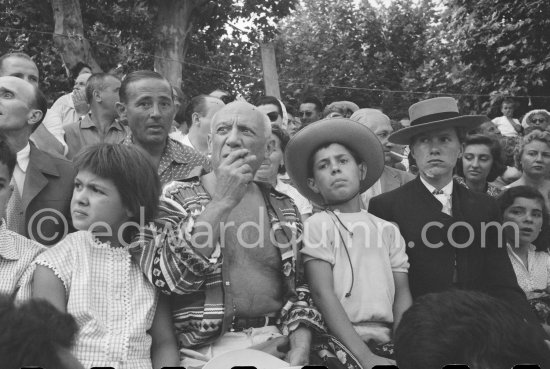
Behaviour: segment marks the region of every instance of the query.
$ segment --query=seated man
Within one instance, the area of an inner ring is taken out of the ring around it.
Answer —
[[[442,368],[449,364],[459,364],[468,365],[470,369],[509,369],[518,364],[537,364],[541,368],[550,368],[550,351],[544,341],[544,337],[533,330],[512,307],[499,300],[479,292],[454,290],[440,293],[427,294],[421,297],[405,312],[395,335],[395,345],[397,364],[400,369],[435,368]]]
[[[213,172],[183,181],[175,181],[166,185],[161,196],[160,212],[156,224],[141,233],[130,249],[148,279],[165,293],[172,293],[172,312],[182,356],[182,365],[189,369],[200,367],[214,357],[225,352],[254,346],[297,365],[307,365],[310,348],[311,329],[324,330],[320,314],[310,303],[309,290],[302,283],[301,265],[298,256],[302,226],[297,209],[288,197],[261,183],[253,182],[254,175],[272,148],[270,123],[266,115],[250,104],[243,102],[235,102],[225,106],[213,118],[209,140],[212,151]]]

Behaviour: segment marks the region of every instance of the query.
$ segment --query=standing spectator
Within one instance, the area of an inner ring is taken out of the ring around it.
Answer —
[[[360,108],[355,103],[348,101],[336,101],[326,106],[323,112],[323,116],[326,118],[337,117],[342,117],[349,118]]]
[[[33,131],[40,123],[45,112],[45,97],[36,87],[20,78],[10,77],[0,77],[0,89],[5,92],[0,96],[0,133],[4,134],[7,142],[17,154],[17,163],[15,167],[12,182],[14,190],[7,205],[8,209],[6,219],[7,228],[47,246],[54,244],[63,238],[69,230],[69,207],[74,173],[72,164],[65,159],[53,156],[37,148],[29,139]]]
[[[200,166],[208,170],[210,166],[208,159],[196,151],[174,140],[169,137],[175,112],[174,107],[172,89],[168,81],[158,73],[152,71],[143,70],[130,73],[122,82],[120,90],[120,101],[117,105],[117,110],[120,118],[126,120],[131,131],[123,144],[134,144],[145,150],[157,168],[162,184],[175,180],[186,178],[195,167]]]
[[[508,97],[502,101],[501,106],[501,111],[503,115],[499,117],[493,119],[492,121],[497,127],[500,131],[503,136],[519,136],[523,135],[523,129],[520,123],[517,119],[513,117],[516,105],[515,99]]]
[[[78,121],[80,117],[86,114],[89,110],[89,106],[86,100],[85,88],[87,80],[91,77],[91,73],[84,72],[76,76],[72,92],[64,95],[57,99],[48,111],[44,119],[43,123],[47,128],[55,126],[57,131],[60,126],[63,131],[67,126]]]
[[[184,135],[181,130],[171,133],[170,137],[186,146],[194,149],[203,155],[209,157],[208,138],[213,117],[225,104],[218,98],[206,95],[199,95],[192,98],[185,111],[185,121],[189,131],[188,135]]]
[[[115,76],[104,73],[93,74],[88,80],[85,89],[86,100],[90,107],[90,112],[79,118],[77,122],[71,124],[65,127],[65,140],[69,149],[67,154],[67,158],[71,159],[84,147],[99,143],[122,143],[129,132],[129,129],[118,121],[118,117],[115,104],[119,102],[119,93],[121,81]]]
[[[311,123],[323,118],[323,106],[321,102],[317,97],[313,96],[306,96],[302,101],[299,108],[299,113],[301,120],[302,124],[304,127]]]

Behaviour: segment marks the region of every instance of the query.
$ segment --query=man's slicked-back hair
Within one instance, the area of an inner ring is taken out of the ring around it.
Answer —
[[[31,57],[27,54],[22,52],[14,52],[10,53],[7,53],[0,56],[0,72],[2,71],[4,60],[5,60],[11,57],[21,58],[22,59],[28,60],[34,63],[34,62]]]
[[[112,78],[118,80],[120,79],[116,76],[111,74],[105,73],[96,73],[91,75],[86,83],[85,92],[86,100],[89,105],[93,100],[93,91],[97,90],[101,91],[105,89],[107,84],[106,83],[109,78]]]
[[[316,98],[318,97],[311,95],[307,95],[309,96],[305,96],[301,102],[301,104],[305,104],[310,103],[315,105],[316,107],[316,109],[320,114],[323,110],[323,105],[319,98]]]
[[[74,161],[76,171],[86,170],[98,176],[112,181],[120,194],[123,205],[132,212],[133,216],[130,220],[138,223],[142,220],[146,224],[153,220],[156,214],[160,195],[161,187],[157,170],[149,157],[141,149],[134,145],[106,144],[96,144],[88,147],[79,152]],[[144,208],[144,219],[140,219],[140,208]]]
[[[148,79],[154,79],[162,81],[165,81],[170,89],[171,95],[173,100],[173,94],[172,87],[167,79],[160,74],[156,72],[148,70],[139,70],[130,73],[123,79],[121,85],[119,93],[120,101],[124,103],[128,103],[128,89],[131,84],[141,80]]]

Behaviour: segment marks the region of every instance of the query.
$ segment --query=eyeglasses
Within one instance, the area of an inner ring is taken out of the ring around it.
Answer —
[[[300,112],[300,117],[311,117],[313,113],[314,112],[308,111],[300,111],[299,114]]]
[[[267,113],[267,115],[271,122],[276,122],[279,117],[279,116],[278,112],[269,112],[271,113]]]
[[[530,119],[531,123],[536,124],[541,124],[546,123],[546,119],[542,118],[534,118]]]

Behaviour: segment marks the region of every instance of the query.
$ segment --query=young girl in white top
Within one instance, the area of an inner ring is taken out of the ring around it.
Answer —
[[[537,189],[527,186],[517,186],[507,190],[498,199],[504,223],[504,233],[506,240],[508,254],[515,272],[519,285],[525,293],[527,298],[546,331],[550,334],[550,255],[547,248],[542,250],[537,248],[533,243],[540,234],[542,227],[547,218],[547,209],[544,198]]]
[[[80,231],[70,234],[54,247],[41,254],[35,261],[36,267],[33,284],[33,297],[45,298],[60,310],[72,314],[81,328],[72,354],[86,367],[112,367],[116,369],[159,369],[165,366],[179,366],[177,347],[167,298],[159,296],[154,287],[142,274],[138,265],[133,262],[128,249],[129,241],[140,225],[152,221],[157,208],[160,188],[157,172],[150,160],[137,148],[130,146],[103,144],[86,148],[75,160],[77,172],[71,204],[72,225]]]
[[[287,171],[300,192],[314,203],[324,205],[324,211],[312,215],[304,224],[304,246],[302,250],[306,275],[314,301],[323,315],[330,335],[322,349],[334,354],[346,368],[370,368],[376,365],[393,364],[387,352],[380,350],[380,344],[386,344],[391,340],[393,328],[397,326],[403,313],[412,303],[408,282],[408,270],[409,266],[404,240],[396,226],[361,209],[360,194],[377,181],[383,171],[384,159],[381,145],[373,132],[360,123],[342,118],[331,118],[312,123],[297,133],[287,146]],[[329,358],[325,363],[330,367]]]

